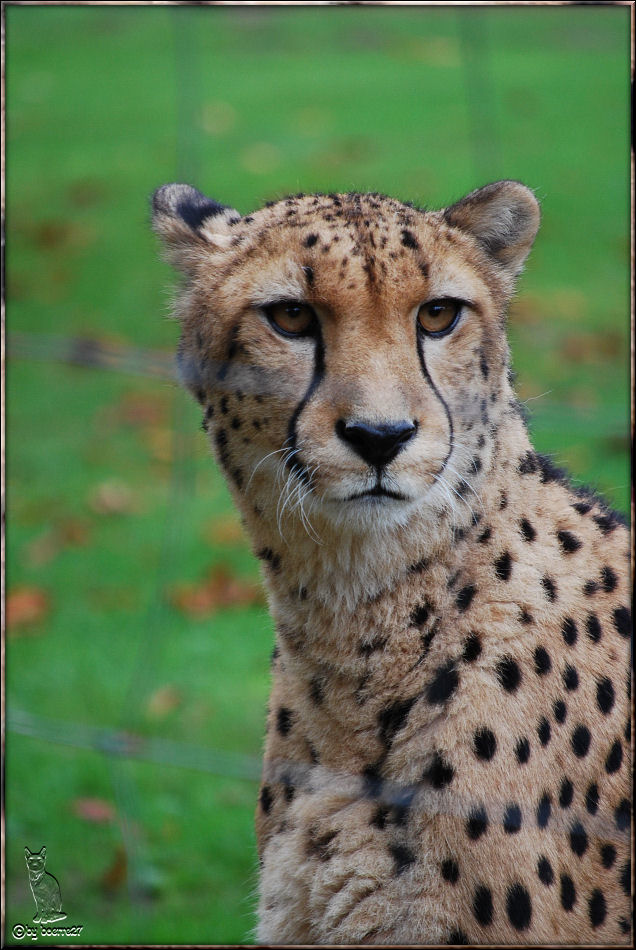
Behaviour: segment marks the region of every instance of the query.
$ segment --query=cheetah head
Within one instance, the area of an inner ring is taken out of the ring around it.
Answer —
[[[428,212],[377,194],[300,195],[275,202],[247,216],[209,199],[188,185],[172,184],[160,188],[153,197],[153,224],[169,259],[185,278],[175,304],[182,331],[179,352],[180,377],[204,408],[204,425],[241,508],[277,517],[279,530],[285,517],[310,518],[355,529],[406,524],[413,512],[462,511],[462,504],[487,476],[501,419],[517,409],[509,384],[505,316],[515,281],[531,248],[539,223],[538,203],[530,190],[516,181],[504,181],[481,188],[444,210]]]

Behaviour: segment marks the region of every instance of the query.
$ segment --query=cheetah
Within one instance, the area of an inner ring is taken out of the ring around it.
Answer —
[[[264,944],[614,944],[630,942],[630,544],[625,522],[590,491],[574,487],[565,473],[533,449],[512,383],[506,328],[506,310],[539,226],[540,209],[531,189],[509,180],[487,185],[442,210],[427,211],[376,193],[294,195],[244,216],[183,184],[164,185],[153,196],[153,227],[183,281],[174,307],[181,326],[178,361],[181,379],[202,406],[204,427],[234,497],[263,573],[276,632],[262,780],[256,818],[260,872],[257,941]]]

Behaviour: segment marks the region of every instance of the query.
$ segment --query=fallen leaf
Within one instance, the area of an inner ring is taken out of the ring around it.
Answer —
[[[48,612],[49,608],[49,597],[43,590],[35,587],[24,586],[15,589],[7,595],[6,604],[6,628],[10,634],[15,633],[16,628],[32,626],[42,621]]]
[[[110,865],[102,875],[100,879],[100,885],[103,891],[109,894],[112,894],[120,889],[126,881],[127,875],[127,858],[125,850],[122,845],[117,845],[113,858]]]
[[[54,526],[32,541],[27,547],[26,552],[29,563],[34,566],[40,566],[49,562],[63,550],[67,547],[74,546],[82,546],[87,543],[89,536],[89,526],[87,522],[80,519],[69,519]]]
[[[215,544],[222,545],[233,545],[245,543],[246,537],[240,521],[234,515],[230,515],[217,519],[210,524],[205,533],[206,539]]]
[[[261,605],[265,603],[263,592],[258,584],[231,576],[224,566],[216,566],[205,581],[198,584],[182,584],[172,590],[170,599],[175,607],[191,617],[206,617],[219,609],[231,606]]]
[[[101,483],[95,488],[90,497],[91,508],[97,513],[102,515],[125,514],[131,512],[134,507],[134,497],[129,487],[122,481],[118,479],[110,479]]]
[[[79,798],[74,800],[73,805],[73,813],[78,817],[88,822],[95,823],[107,823],[113,820],[115,812],[112,804],[104,800],[97,798]]]
[[[176,709],[182,704],[182,695],[173,685],[165,685],[155,690],[148,700],[146,707],[146,711],[151,718],[158,719],[164,718]]]

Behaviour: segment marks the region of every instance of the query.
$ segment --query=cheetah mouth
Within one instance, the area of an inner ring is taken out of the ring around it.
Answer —
[[[362,492],[352,494],[344,499],[346,501],[357,501],[363,499],[377,499],[386,498],[399,501],[407,501],[408,497],[402,493],[386,488],[377,483],[373,488]]]

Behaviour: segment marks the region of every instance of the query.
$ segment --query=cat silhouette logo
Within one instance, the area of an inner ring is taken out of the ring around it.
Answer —
[[[45,870],[46,852],[46,847],[42,847],[40,853],[33,853],[25,846],[25,854],[30,885],[36,905],[37,913],[32,920],[36,923],[45,924],[65,919],[67,915],[63,910],[60,887],[56,878],[49,872]]]

